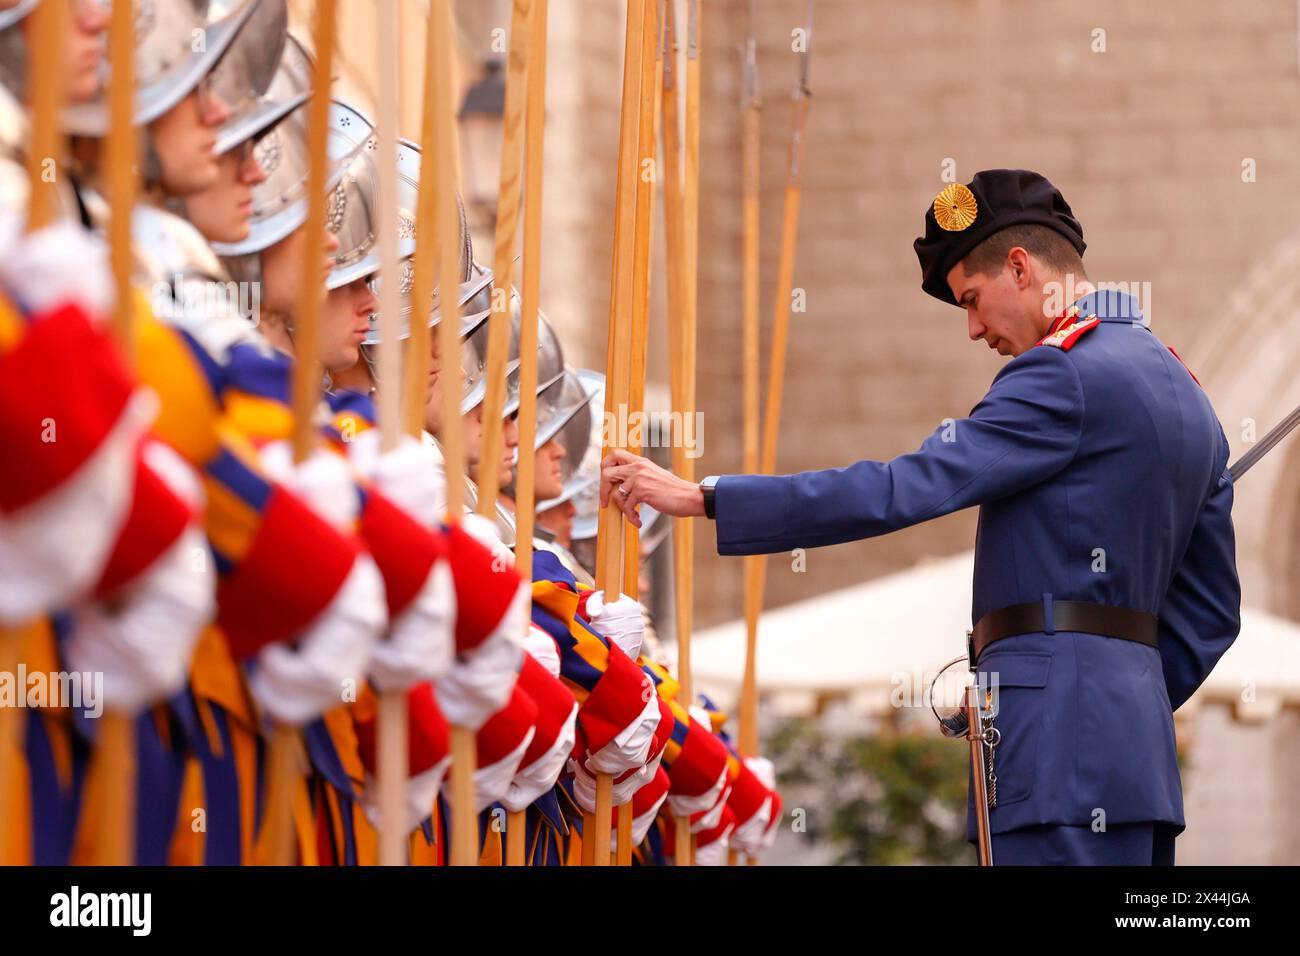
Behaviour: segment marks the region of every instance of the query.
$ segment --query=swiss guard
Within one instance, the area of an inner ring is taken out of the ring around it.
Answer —
[[[977,817],[988,814],[992,863],[1004,864],[1172,865],[1175,838],[1185,825],[1172,715],[1196,690],[1239,633],[1240,588],[1236,571],[1228,443],[1207,396],[1182,362],[1152,331],[1132,296],[1093,287],[1083,268],[1083,228],[1058,189],[1035,171],[980,171],[970,183],[945,186],[925,212],[925,233],[915,243],[925,293],[966,311],[969,337],[1011,358],[968,417],[938,428],[917,450],[888,461],[859,461],[846,467],[787,476],[710,476],[697,486],[623,450],[602,462],[601,503],[614,500],[636,525],[640,503],[669,514],[714,518],[719,552],[728,555],[774,553],[882,535],[971,506],[979,505],[969,655],[991,707],[983,749],[984,787],[972,778],[967,839],[977,840]]]

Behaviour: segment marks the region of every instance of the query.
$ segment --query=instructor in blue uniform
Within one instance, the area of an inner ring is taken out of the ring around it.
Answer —
[[[1175,837],[1185,826],[1172,716],[1206,677],[1238,634],[1240,593],[1236,570],[1227,440],[1207,397],[1186,367],[1152,332],[1132,296],[1093,288],[1085,274],[1083,229],[1061,194],[1045,177],[1027,170],[987,170],[942,190],[925,213],[925,234],[915,242],[924,292],[966,311],[969,337],[1011,357],[968,417],[936,430],[917,450],[888,461],[859,461],[846,467],[787,476],[711,476],[697,486],[624,451],[602,462],[601,502],[615,501],[635,525],[640,502],[663,513],[715,518],[719,554],[776,553],[881,535],[971,506],[980,506],[974,572],[971,653],[980,673],[996,674],[998,743],[991,754],[997,792],[990,811],[994,863],[1172,865]],[[975,840],[974,813],[968,814],[968,838]]]

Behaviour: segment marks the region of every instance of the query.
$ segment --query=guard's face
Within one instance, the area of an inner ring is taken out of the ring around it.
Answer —
[[[426,392],[426,404],[434,399],[435,389],[441,369],[439,338],[435,327],[430,333],[429,344],[428,382]]]
[[[292,315],[297,309],[306,239],[306,228],[300,227],[262,253],[262,305],[269,311]],[[333,256],[339,248],[338,237],[327,230],[324,236],[321,264],[321,289],[333,267]]]
[[[1016,356],[1033,346],[1041,337],[1041,296],[1035,298],[1028,293],[1033,283],[1028,264],[1011,265],[1010,258],[1017,250],[1013,249],[1007,265],[995,275],[976,273],[967,276],[964,263],[959,263],[948,273],[947,280],[958,304],[966,310],[969,336],[972,341],[984,341],[988,347],[1003,355]]]
[[[553,438],[535,452],[535,500],[541,501],[560,496],[563,490],[562,460],[566,457],[564,447]]]
[[[108,25],[110,12],[108,5],[98,0],[70,0],[72,16],[65,44],[65,61],[67,68],[67,96],[72,103],[82,103],[91,100],[101,91],[101,67],[104,56],[103,36]],[[22,22],[25,38],[30,41],[35,16],[27,16]],[[15,6],[16,0],[12,3],[0,4],[0,8]],[[28,50],[32,49],[29,41]]]
[[[473,478],[476,474],[477,467],[481,459],[483,431],[483,403],[480,404],[463,417],[465,448],[467,471]]]
[[[441,356],[438,335],[435,328],[431,343],[431,381],[425,408],[425,429],[436,436],[440,433],[442,418],[442,389],[447,378],[441,374]],[[463,394],[466,375],[464,369],[457,364],[454,386],[457,390],[457,394]]]
[[[519,431],[516,414],[503,420],[502,433],[502,457],[499,472],[499,487],[504,490],[509,486],[513,478],[519,441]]]
[[[322,365],[327,371],[336,372],[352,368],[360,358],[360,348],[369,330],[369,316],[380,306],[365,277],[328,292],[324,308],[320,339],[320,357]]]
[[[205,76],[198,88],[150,125],[151,138],[162,168],[162,187],[172,196],[186,198],[214,185],[220,178],[218,160],[213,152],[219,129],[230,117],[230,109],[211,88]]]
[[[554,533],[558,543],[567,548],[571,546],[571,534],[573,521],[577,511],[576,507],[571,501],[567,501],[539,513],[536,518],[538,524]]]
[[[186,216],[210,242],[236,243],[248,238],[253,206],[253,187],[265,180],[266,174],[255,158],[251,140],[229,151],[218,159],[218,181],[185,200]]]

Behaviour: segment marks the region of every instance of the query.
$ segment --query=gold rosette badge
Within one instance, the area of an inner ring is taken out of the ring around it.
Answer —
[[[934,200],[933,209],[937,224],[946,231],[961,231],[969,227],[977,218],[978,206],[975,197],[968,187],[962,184],[954,183],[945,187]]]

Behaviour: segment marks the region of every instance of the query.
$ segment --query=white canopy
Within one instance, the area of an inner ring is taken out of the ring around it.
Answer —
[[[924,707],[924,695],[934,673],[965,650],[965,632],[970,626],[973,551],[923,562],[909,570],[765,612],[759,622],[757,675],[760,692],[781,713],[808,713],[820,698],[843,697],[867,713],[885,713],[902,702]],[[1210,700],[1232,705],[1239,720],[1265,720],[1285,706],[1300,707],[1300,624],[1257,610],[1244,608],[1241,635],[1183,711]],[[697,688],[729,704],[738,697],[745,655],[745,625],[742,618],[695,634],[691,647],[692,669]],[[946,696],[962,683],[966,668],[958,663],[945,676]]]

